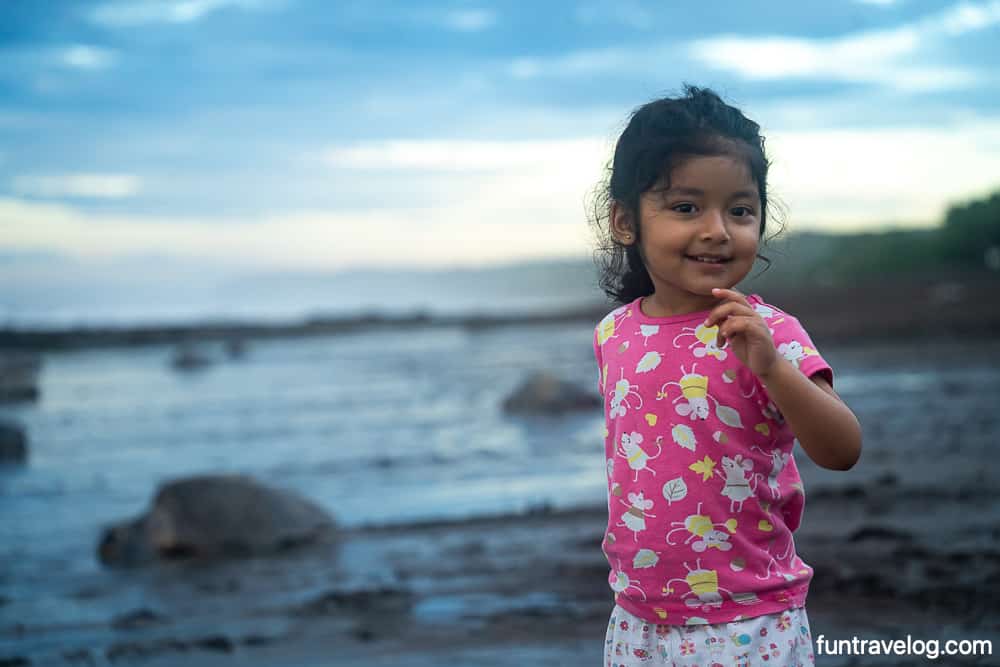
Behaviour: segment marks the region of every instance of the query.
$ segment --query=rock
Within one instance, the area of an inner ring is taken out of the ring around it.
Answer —
[[[883,540],[914,541],[914,537],[911,532],[895,529],[890,527],[874,525],[865,525],[851,533],[847,540],[849,542],[858,542],[866,540]]]
[[[27,458],[28,449],[27,442],[27,436],[24,428],[17,424],[10,422],[0,422],[0,464],[7,463],[24,463]]]
[[[210,365],[213,361],[210,355],[203,350],[190,343],[181,344],[175,351],[171,359],[171,364],[174,369],[181,371],[194,371],[203,369]]]
[[[144,514],[105,529],[98,546],[98,557],[103,564],[114,566],[135,566],[158,560],[266,555],[327,539],[333,535],[335,522],[326,512],[313,503],[294,493],[265,486],[250,478],[236,475],[207,475],[172,481],[159,487],[149,511]]]
[[[14,656],[12,657],[0,657],[0,667],[26,667],[32,664],[29,659],[19,656]]]
[[[247,353],[247,349],[246,342],[241,338],[231,338],[226,340],[225,345],[225,350],[227,355],[230,359],[237,360],[245,358]]]
[[[41,368],[42,361],[40,356],[28,353],[2,353],[0,357],[0,402],[27,401],[35,400],[39,397],[38,380],[38,375]]]
[[[162,616],[148,609],[144,608],[116,617],[111,624],[113,628],[121,630],[133,630],[142,628],[164,622],[166,619]]]
[[[601,406],[603,402],[600,397],[582,390],[573,384],[562,380],[554,375],[545,371],[533,373],[503,404],[504,411],[513,414],[532,414],[557,415],[573,411],[592,410]]]
[[[371,613],[383,618],[388,615],[408,612],[413,604],[413,594],[408,590],[389,587],[381,587],[376,589],[348,591],[331,590],[291,610],[294,615],[302,617],[312,617],[345,614],[355,617],[360,614]]]

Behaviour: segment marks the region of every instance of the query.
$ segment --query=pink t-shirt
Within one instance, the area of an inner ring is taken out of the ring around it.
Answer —
[[[595,328],[594,348],[605,407],[609,522],[602,547],[612,568],[609,579],[618,604],[637,616],[657,624],[686,625],[727,622],[804,606],[813,570],[796,555],[792,533],[800,525],[805,494],[792,454],[794,436],[760,382],[729,348],[716,345],[717,327],[703,327],[710,310],[669,317],[644,316],[638,299],[609,313]],[[770,327],[777,351],[808,376],[821,372],[832,383],[832,372],[796,319],[751,294],[749,302]]]

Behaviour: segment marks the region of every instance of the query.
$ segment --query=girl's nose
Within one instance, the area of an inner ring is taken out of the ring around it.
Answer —
[[[726,228],[722,212],[715,209],[709,209],[704,212],[702,223],[701,238],[705,241],[712,241],[725,240],[729,238],[728,232]]]

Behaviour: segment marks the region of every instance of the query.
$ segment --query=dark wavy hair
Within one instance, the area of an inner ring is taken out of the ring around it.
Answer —
[[[606,176],[594,191],[591,224],[598,241],[594,256],[599,269],[599,285],[608,297],[623,304],[653,293],[654,287],[640,254],[639,203],[641,195],[656,186],[668,188],[671,170],[691,156],[731,155],[745,161],[757,186],[761,204],[760,238],[764,240],[769,206],[767,187],[767,174],[770,164],[765,153],[765,139],[760,133],[760,126],[734,107],[727,104],[712,90],[685,84],[684,95],[655,100],[636,109],[618,140],[612,161],[606,168]],[[637,242],[630,245],[619,244],[611,234],[610,213],[613,202],[625,207],[632,220]],[[770,266],[770,260],[759,253],[757,257]]]

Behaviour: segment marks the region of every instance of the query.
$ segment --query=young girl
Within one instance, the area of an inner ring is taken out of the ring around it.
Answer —
[[[796,438],[812,461],[827,469],[848,470],[861,454],[861,431],[856,417],[832,389],[833,373],[795,317],[735,288],[754,264],[767,219],[767,160],[758,125],[709,90],[687,87],[683,97],[656,100],[637,109],[618,141],[598,223],[604,238],[602,288],[622,305],[604,317],[595,329],[594,348],[605,407],[609,522],[602,547],[611,567],[609,581],[616,600],[606,639],[606,665],[812,665],[813,655],[805,602],[812,569],[797,556],[792,535],[801,519],[805,496],[792,453]]]

